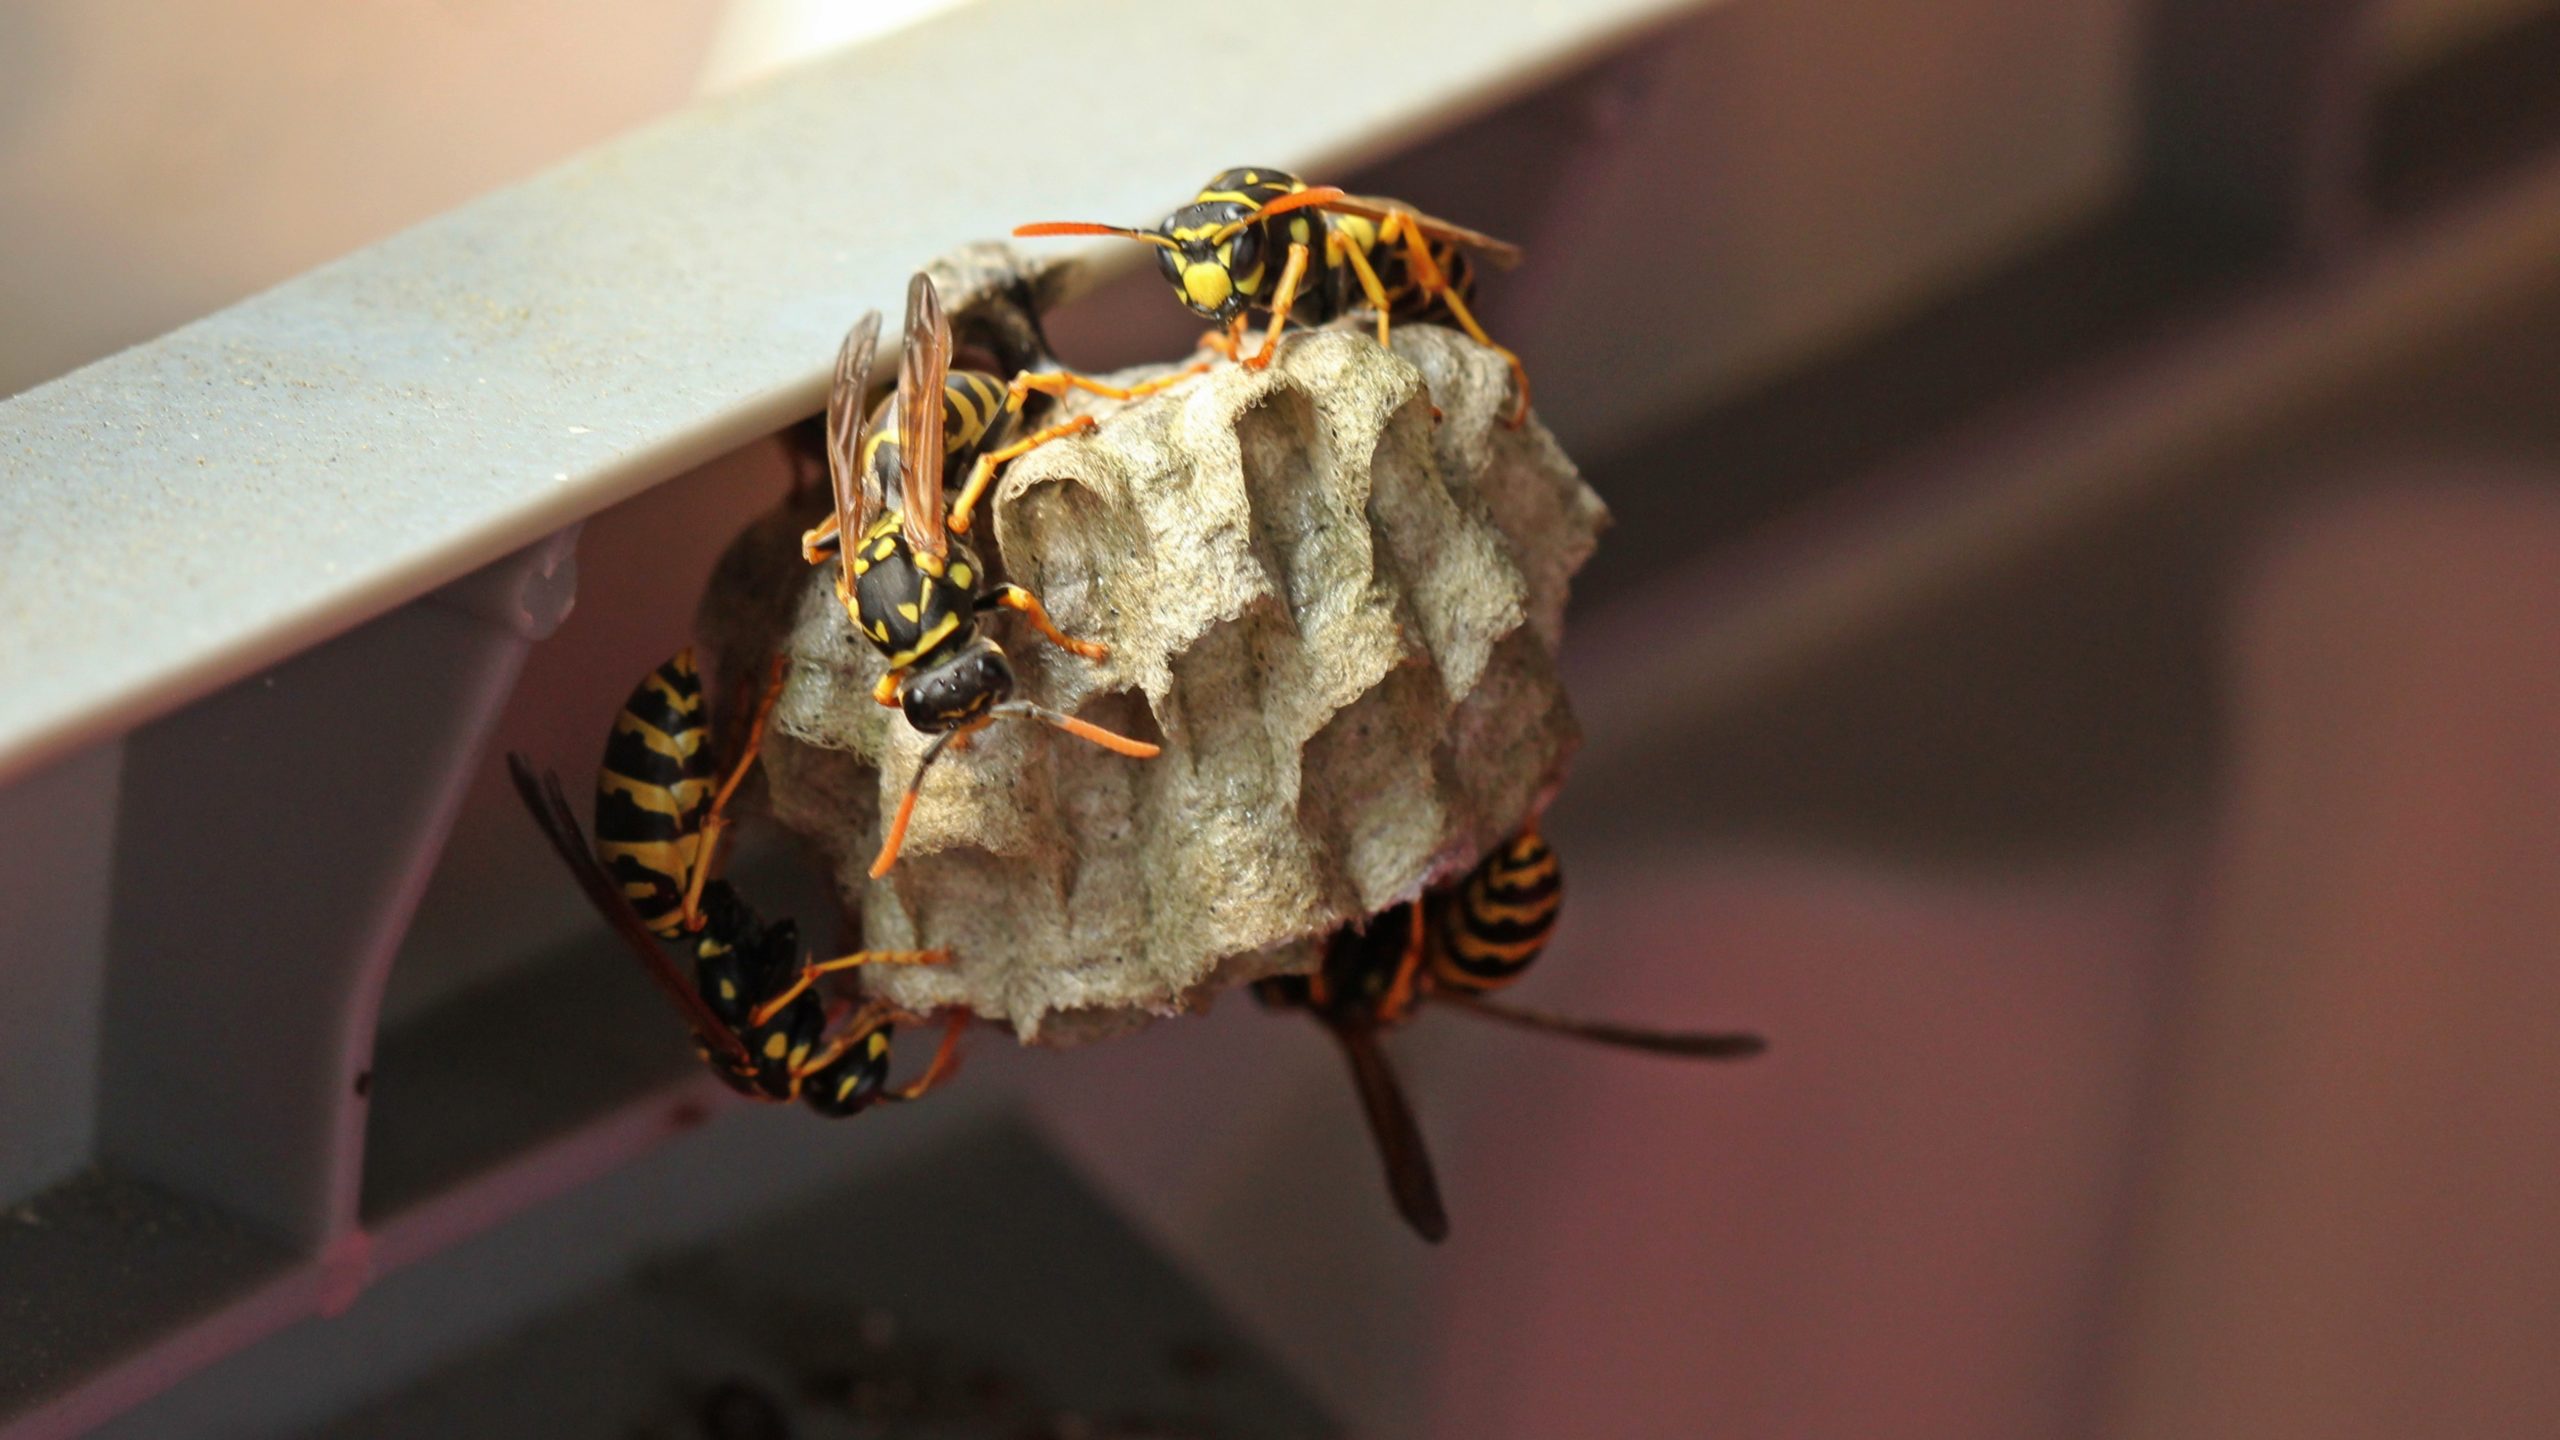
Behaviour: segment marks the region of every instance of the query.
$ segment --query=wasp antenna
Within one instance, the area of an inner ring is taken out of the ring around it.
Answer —
[[[1154,758],[1162,753],[1160,746],[1121,735],[1084,721],[1026,701],[1013,701],[997,707],[995,713],[1013,715],[1040,720],[1071,735],[1125,756],[1142,759]]]
[[[893,866],[900,852],[926,774],[962,730],[944,731],[929,745],[905,789],[880,851],[869,871],[871,878],[883,878]]]
[[[1261,223],[1279,215],[1303,209],[1324,207],[1346,199],[1346,192],[1335,186],[1317,186],[1296,191],[1259,206],[1244,216],[1220,228],[1212,239],[1221,243],[1248,227]]]
[[[1692,1032],[1663,1030],[1563,1015],[1549,1011],[1491,1001],[1479,996],[1443,993],[1434,999],[1480,1017],[1526,1029],[1623,1048],[1685,1058],[1709,1060],[1749,1059],[1768,1049],[1765,1037],[1749,1032]]]
[[[1109,236],[1134,240],[1171,250],[1179,248],[1171,238],[1154,231],[1086,222],[1042,222],[1015,227],[1012,233],[1017,238],[1031,238],[1073,236]]]

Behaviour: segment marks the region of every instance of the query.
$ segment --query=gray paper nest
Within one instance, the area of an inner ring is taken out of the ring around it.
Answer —
[[[784,623],[772,584],[798,596],[780,647],[791,662],[765,751],[771,813],[825,856],[871,947],[949,946],[953,965],[868,971],[866,987],[913,1011],[958,1005],[1051,1044],[1097,1038],[1197,1004],[1224,986],[1314,965],[1325,936],[1462,871],[1546,802],[1579,735],[1554,664],[1569,579],[1593,550],[1606,510],[1540,425],[1503,429],[1509,374],[1501,358],[1447,329],[1405,324],[1388,352],[1363,328],[1296,333],[1261,374],[1231,365],[1129,406],[1077,395],[1066,411],[1096,414],[1100,430],[1043,447],[1008,468],[971,538],[1009,578],[1039,593],[1064,631],[1111,646],[1100,664],[1065,655],[1011,616],[991,620],[1029,699],[1165,746],[1160,758],[1133,761],[1030,722],[999,722],[929,775],[902,858],[884,881],[868,878],[884,807],[892,807],[928,740],[869,697],[882,662],[847,626],[825,569],[726,563],[706,604],[706,633],[729,637]],[[1009,300],[979,267],[936,272],[963,337]],[[1163,372],[1158,366],[1112,377],[1123,385]],[[754,540],[769,556],[785,525]]]

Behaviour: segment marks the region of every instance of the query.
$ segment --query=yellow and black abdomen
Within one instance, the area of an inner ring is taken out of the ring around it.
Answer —
[[[1010,393],[1006,380],[991,373],[972,370],[953,370],[946,374],[943,392],[943,428],[946,475],[965,472],[980,453],[1000,444],[1013,416],[1005,408]],[[900,493],[901,469],[897,396],[884,400],[873,421],[861,461],[881,495],[894,496]]]
[[[689,649],[653,670],[633,691],[613,723],[598,781],[594,819],[597,857],[622,890],[641,920],[658,934],[673,936],[680,926],[682,899],[700,857],[700,824],[717,785],[703,692]]]
[[[1537,958],[1551,937],[1562,903],[1561,867],[1554,853],[1533,826],[1494,849],[1459,886],[1439,899],[1430,960],[1435,984],[1466,993],[1485,993],[1513,983]]]

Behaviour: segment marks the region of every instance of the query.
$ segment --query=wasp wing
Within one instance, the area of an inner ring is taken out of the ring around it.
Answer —
[[[930,277],[920,271],[911,281],[899,380],[898,399],[904,537],[913,552],[938,558],[947,553],[943,484],[944,452],[944,391],[953,345],[949,323]]]
[[[1367,1123],[1377,1146],[1396,1209],[1421,1237],[1436,1244],[1447,1237],[1448,1222],[1428,1152],[1403,1090],[1383,1052],[1375,1026],[1325,1019],[1348,1059]]]
[[[1581,1018],[1464,995],[1441,993],[1434,1002],[1452,1005],[1469,1013],[1525,1029],[1617,1047],[1694,1059],[1743,1059],[1761,1054],[1767,1047],[1764,1037],[1748,1032],[1698,1032],[1663,1030]]]
[[[1507,241],[1420,213],[1400,202],[1384,198],[1344,195],[1324,202],[1319,208],[1358,216],[1382,223],[1392,216],[1400,215],[1427,239],[1456,244],[1482,254],[1499,269],[1514,268],[1525,257],[1521,248]]]
[[[861,461],[870,422],[865,397],[880,324],[878,311],[867,312],[848,332],[838,354],[826,413],[826,451],[838,530],[837,547],[848,594],[852,583],[854,550],[876,512],[879,501]]]
[[[546,771],[538,778],[523,756],[510,752],[507,762],[515,787],[531,815],[566,864],[596,910],[641,959],[651,978],[673,999],[702,1043],[715,1055],[742,1070],[753,1068],[753,1058],[740,1038],[720,1021],[670,959],[662,943],[640,920],[612,878],[595,859],[554,774]]]

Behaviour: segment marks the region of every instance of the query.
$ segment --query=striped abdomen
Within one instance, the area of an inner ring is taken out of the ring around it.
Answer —
[[[1471,994],[1495,990],[1515,981],[1544,949],[1562,906],[1561,870],[1555,854],[1533,827],[1494,849],[1458,887],[1439,899],[1430,960],[1435,984]]]
[[[652,671],[634,690],[613,724],[597,786],[594,820],[597,856],[644,922],[656,933],[672,936],[680,930],[682,898],[699,857],[700,824],[717,785],[703,693],[689,648]]]
[[[865,1034],[835,1062],[811,1074],[801,1088],[801,1098],[818,1113],[832,1117],[846,1117],[857,1113],[882,1099],[888,1077],[893,1027],[884,1022]]]
[[[970,370],[948,371],[943,388],[943,435],[947,470],[974,459],[977,449],[1001,428],[1006,419],[1007,383],[993,374]],[[865,446],[864,464],[879,486],[878,494],[895,497],[899,492],[900,478],[898,454],[900,447],[896,396],[884,401]],[[961,477],[951,476],[954,485]]]

